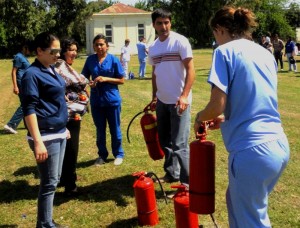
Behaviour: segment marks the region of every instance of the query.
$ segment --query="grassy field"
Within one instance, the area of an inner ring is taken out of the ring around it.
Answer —
[[[130,144],[126,138],[126,130],[130,120],[150,102],[151,96],[151,69],[147,65],[147,79],[141,80],[129,80],[123,85],[119,87],[123,98],[122,111],[122,120],[123,144],[126,155],[123,165],[117,167],[113,165],[113,156],[109,156],[110,162],[100,167],[93,166],[94,161],[97,157],[97,151],[95,143],[95,128],[90,114],[85,115],[82,122],[78,168],[79,181],[77,183],[82,194],[77,198],[63,198],[62,193],[63,189],[58,188],[55,199],[54,218],[58,223],[65,224],[72,228],[83,227],[91,228],[98,227],[123,227],[138,227],[136,206],[132,187],[134,180],[131,174],[137,171],[154,171],[159,177],[164,174],[162,167],[163,161],[153,161],[148,155],[139,123],[141,115],[134,121],[130,129]],[[19,126],[17,135],[9,135],[0,130],[0,227],[35,227],[36,217],[36,205],[39,181],[34,158],[25,139],[26,132],[23,123]],[[274,227],[300,227],[300,144],[299,140],[300,132],[300,109],[299,105],[300,89],[300,73],[281,71],[278,76],[279,80],[278,91],[280,112],[282,116],[283,125],[290,142],[291,152],[291,158],[288,166],[275,189],[269,198],[269,214]],[[228,227],[225,199],[225,193],[227,185],[227,153],[224,147],[219,131],[212,131],[208,138],[216,143],[217,150],[216,161],[216,210],[214,215],[219,227]],[[211,62],[211,50],[195,50],[196,81],[193,88],[192,120],[198,110],[202,109],[209,99],[210,88],[206,81]],[[0,92],[1,96],[0,109],[0,128],[5,125],[19,104],[17,96],[13,95],[10,75],[12,62],[8,60],[0,60]],[[157,203],[160,223],[156,227],[163,228],[175,228],[175,220],[172,200],[166,204],[158,186],[156,186]],[[214,227],[210,217],[206,215],[199,215],[199,223],[207,227]],[[138,64],[137,57],[133,55],[130,65],[131,70],[137,75]],[[85,61],[83,57],[76,60],[74,67],[80,72]],[[170,184],[163,184],[165,191],[171,191]],[[194,140],[193,134],[191,133],[190,141]],[[111,141],[107,141],[108,149]],[[288,65],[285,61],[285,71]]]

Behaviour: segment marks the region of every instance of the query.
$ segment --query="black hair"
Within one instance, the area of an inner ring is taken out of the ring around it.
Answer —
[[[48,32],[42,32],[35,37],[34,42],[34,50],[37,51],[37,48],[42,48],[40,49],[44,50],[50,47],[53,41],[58,40],[60,39],[55,35]]]
[[[74,40],[76,39],[71,38],[66,38],[62,40],[61,43],[61,47],[60,58],[64,60],[65,60],[65,56],[64,53],[66,53],[72,45],[76,45],[76,46],[78,50],[78,42]]]
[[[93,44],[95,44],[96,40],[101,39],[103,39],[105,42],[108,47],[109,45],[108,44],[107,37],[106,39],[105,35],[101,34],[99,34],[95,36],[93,40]]]
[[[165,9],[160,8],[156,9],[151,15],[153,25],[154,24],[157,18],[161,17],[162,18],[168,18],[171,22],[171,19],[172,15],[170,11],[169,11]]]

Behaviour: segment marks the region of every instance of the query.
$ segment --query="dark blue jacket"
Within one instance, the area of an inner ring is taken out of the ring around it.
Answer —
[[[22,98],[21,102],[23,111],[25,117],[31,114],[36,114],[38,122],[39,129],[42,135],[52,133],[61,133],[65,131],[68,117],[67,108],[65,98],[65,82],[61,76],[56,73],[55,69],[51,66],[52,72],[51,72],[46,68],[36,59],[34,63],[28,68],[22,78]]]

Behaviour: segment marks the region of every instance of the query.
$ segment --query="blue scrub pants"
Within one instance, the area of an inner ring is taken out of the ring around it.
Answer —
[[[145,76],[146,72],[146,60],[148,59],[144,58],[139,58],[139,77],[143,77],[142,78]]]
[[[91,105],[91,111],[95,126],[96,126],[97,136],[96,145],[97,143],[99,157],[106,161],[109,154],[106,145],[106,123],[108,123],[110,131],[111,137],[111,145],[113,156],[116,158],[124,158],[124,151],[122,147],[122,136],[120,124],[120,120],[121,106],[112,106],[102,107]]]
[[[165,154],[164,169],[166,173],[166,177],[170,178],[172,180],[177,180],[179,179],[181,183],[188,185],[189,183],[189,144],[188,142],[190,130],[190,122],[191,118],[190,111],[190,106],[179,116],[177,113],[177,108],[175,108],[175,104],[165,104],[158,100],[156,107],[157,122],[159,141],[162,148]]]
[[[264,143],[235,153],[230,153],[229,158],[228,170],[229,176],[229,184],[226,196],[229,221],[230,228],[252,228],[257,227],[262,228],[271,226],[267,211],[268,207],[268,195],[270,194],[282,173],[288,162],[289,158],[289,145],[286,137],[277,140]]]

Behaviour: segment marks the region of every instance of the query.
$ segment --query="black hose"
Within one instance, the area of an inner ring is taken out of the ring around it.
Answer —
[[[131,124],[136,117],[143,113],[144,113],[144,111],[140,111],[142,112],[137,113],[131,120],[127,128],[127,139],[130,144],[129,133],[129,129],[131,125]]]
[[[213,215],[214,214],[210,214],[212,220],[216,228],[218,228],[218,226]]]
[[[167,195],[164,190],[160,181],[156,174],[152,172],[148,172],[147,174],[150,178],[153,174],[154,175],[160,186],[161,190],[163,193],[165,200],[166,204],[168,204],[167,199]]]

